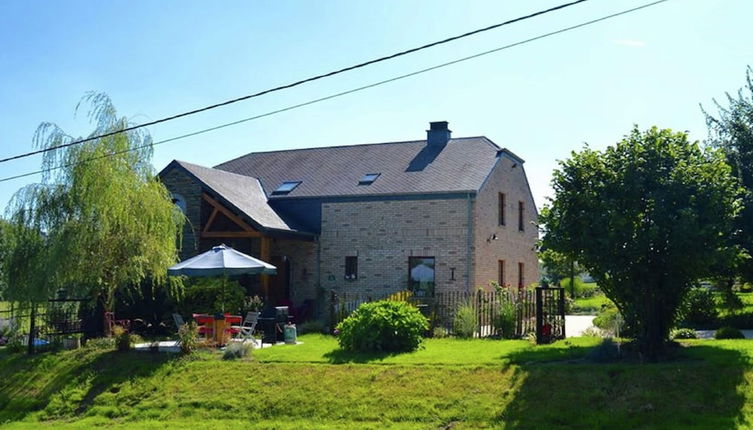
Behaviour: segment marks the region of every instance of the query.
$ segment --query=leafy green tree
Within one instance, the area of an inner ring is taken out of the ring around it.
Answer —
[[[736,261],[736,269],[732,274],[737,274],[749,282],[753,282],[753,70],[749,66],[746,72],[746,85],[734,96],[726,94],[728,107],[724,107],[715,100],[719,113],[716,117],[704,112],[709,130],[711,144],[722,149],[733,173],[738,179],[742,187],[741,196],[743,207],[736,221],[735,241],[742,251]],[[727,285],[733,284],[729,281]]]
[[[686,134],[653,128],[643,132],[635,128],[621,142],[602,151],[587,149],[573,153],[570,159],[562,161],[552,180],[555,197],[541,217],[546,230],[542,245],[579,261],[595,279],[602,290],[617,306],[629,328],[636,334],[639,348],[648,360],[656,360],[662,355],[675,314],[686,293],[697,279],[707,275],[714,261],[728,257],[728,236],[739,207],[737,183],[721,152],[701,148],[697,142],[690,143]]]
[[[50,150],[43,155],[44,174],[41,183],[24,187],[15,194],[8,209],[14,235],[5,260],[12,269],[8,272],[9,300],[40,301],[51,297],[61,286],[76,295],[89,295],[100,300],[108,310],[113,310],[115,294],[118,289],[136,286],[146,278],[161,286],[167,283],[166,269],[176,261],[183,217],[173,204],[167,190],[158,180],[150,163],[153,149],[150,136],[142,129],[122,133],[67,147],[60,146],[75,140],[54,124],[42,123],[34,136],[34,146]],[[103,94],[90,93],[82,101],[90,105],[89,118],[95,126],[92,136],[123,130],[130,125],[126,117],[119,117],[109,98]]]
[[[575,277],[581,274],[583,271],[579,264],[565,255],[550,249],[543,249],[539,251],[539,256],[543,264],[546,273],[545,280],[558,286],[563,279],[570,278],[570,294],[571,298],[575,299]]]

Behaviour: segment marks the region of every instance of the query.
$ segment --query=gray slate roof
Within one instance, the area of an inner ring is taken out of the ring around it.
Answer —
[[[267,199],[257,178],[249,176],[240,175],[220,170],[205,167],[182,161],[174,161],[194,176],[206,186],[211,189],[231,205],[263,227],[269,229],[292,230],[268,204]]]
[[[218,165],[214,169],[258,178],[270,200],[295,197],[315,197],[437,193],[478,191],[493,167],[500,148],[485,137],[454,138],[441,148],[429,147],[426,140],[290,150],[251,153]],[[300,185],[287,195],[277,196],[271,194],[284,181],[303,181]],[[359,179],[366,173],[380,173],[372,185],[358,185]]]

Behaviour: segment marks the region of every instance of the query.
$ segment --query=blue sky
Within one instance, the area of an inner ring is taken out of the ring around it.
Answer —
[[[157,147],[153,163],[158,171],[174,158],[209,166],[254,151],[406,140],[423,138],[429,121],[448,120],[454,136],[485,136],[523,157],[538,207],[550,193],[549,180],[557,161],[586,143],[597,149],[616,142],[636,124],[645,129],[651,125],[689,131],[694,139],[702,140],[708,134],[699,104],[712,108],[712,100],[743,86],[746,65],[753,64],[753,33],[750,29],[753,4],[750,0],[671,0],[645,10],[433,72],[270,117]],[[200,2],[66,1],[33,2],[5,0],[0,9],[0,158],[32,150],[31,137],[41,121],[55,122],[75,137],[90,132],[84,114],[74,118],[74,107],[87,90],[110,94],[120,114],[144,122],[317,74],[488,25],[564,2],[559,1],[454,1]],[[592,0],[579,6],[347,74],[148,129],[156,141],[292,105],[517,41],[645,3],[633,0]],[[0,164],[1,178],[39,169],[39,156]],[[0,207],[4,207],[15,191],[39,176],[0,183]]]

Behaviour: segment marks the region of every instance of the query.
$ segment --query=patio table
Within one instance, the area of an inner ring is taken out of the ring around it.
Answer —
[[[226,330],[230,328],[230,322],[224,318],[220,319],[215,317],[212,324],[213,328],[213,339],[215,343],[219,346],[225,346],[229,334]]]

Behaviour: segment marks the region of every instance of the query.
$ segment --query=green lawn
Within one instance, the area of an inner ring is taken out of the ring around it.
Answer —
[[[0,352],[0,422],[10,429],[69,428],[145,428],[384,429],[474,429],[478,428],[545,429],[609,428],[614,429],[717,429],[750,428],[749,418],[753,416],[753,341],[690,341],[676,362],[660,364],[590,364],[582,359],[597,341],[593,339],[574,339],[539,348],[522,341],[436,339],[427,341],[425,349],[406,355],[352,355],[341,352],[332,338],[309,334],[301,337],[302,345],[276,347],[255,351],[253,360],[223,361],[215,354],[205,352],[186,358],[163,354],[83,350],[41,354],[32,358]]]

